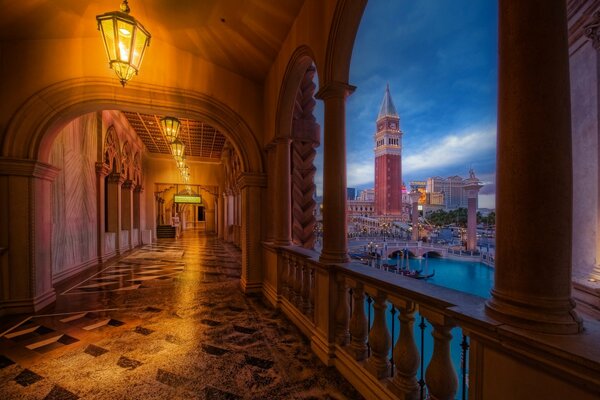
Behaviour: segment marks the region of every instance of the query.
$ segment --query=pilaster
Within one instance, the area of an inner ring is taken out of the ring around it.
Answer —
[[[59,169],[47,164],[33,160],[0,158],[0,241],[0,247],[4,249],[0,254],[0,315],[14,313],[24,313],[35,312],[53,302],[56,296],[52,283],[52,256],[51,251],[52,235],[51,200],[53,179],[59,174]]]

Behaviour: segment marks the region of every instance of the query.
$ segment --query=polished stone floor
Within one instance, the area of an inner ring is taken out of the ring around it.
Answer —
[[[312,353],[308,344],[295,327],[279,313],[265,306],[259,298],[248,298],[239,291],[240,253],[235,248],[212,237],[191,230],[181,239],[166,239],[140,249],[112,264],[57,288],[58,299],[53,307],[42,314],[2,321],[0,335],[0,399],[341,399],[355,399],[361,396],[333,369],[324,367]]]

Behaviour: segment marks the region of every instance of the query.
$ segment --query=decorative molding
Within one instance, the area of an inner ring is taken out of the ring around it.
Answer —
[[[107,176],[111,171],[110,166],[104,163],[98,162],[95,165],[96,172],[97,176],[102,178]]]
[[[356,90],[356,86],[350,85],[346,83],[338,82],[333,81],[328,83],[321,87],[319,91],[315,95],[316,99],[326,100],[332,98],[345,98],[352,94]]]
[[[592,21],[588,24],[584,26],[584,32],[585,36],[591,40],[593,48],[600,51],[600,10],[597,10],[592,17]]]
[[[243,189],[248,186],[255,187],[267,187],[267,179],[266,174],[262,173],[255,173],[243,172],[238,175],[237,184],[238,189]]]
[[[10,158],[0,157],[0,176],[19,176],[32,177],[47,180],[51,182],[54,180],[60,171],[60,169],[52,165],[33,160]]]

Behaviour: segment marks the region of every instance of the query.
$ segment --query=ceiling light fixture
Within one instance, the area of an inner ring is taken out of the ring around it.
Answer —
[[[129,15],[130,11],[127,0],[123,0],[119,11],[115,11],[106,13],[96,16],[98,27],[101,33],[108,59],[110,68],[114,70],[120,81],[123,86],[134,76],[138,74],[146,48],[149,46],[151,35],[136,19]]]
[[[177,138],[179,134],[181,125],[180,121],[174,117],[167,116],[161,119],[160,121],[163,132],[169,144],[173,143]]]
[[[182,160],[184,156],[185,152],[185,144],[178,139],[176,139],[170,144],[172,153],[176,161]]]

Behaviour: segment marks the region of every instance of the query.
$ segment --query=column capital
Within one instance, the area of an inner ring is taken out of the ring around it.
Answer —
[[[266,174],[262,173],[241,173],[238,178],[237,186],[240,189],[250,186],[262,187],[266,187]]]
[[[134,189],[136,185],[135,184],[132,180],[127,179],[126,181],[125,179],[121,185],[122,189],[129,190]]]
[[[108,179],[109,183],[117,183],[120,185],[122,185],[125,180],[125,177],[119,173],[112,173],[108,175]]]
[[[600,10],[597,10],[592,16],[591,22],[584,26],[584,32],[585,36],[591,40],[592,45],[596,50],[600,50]]]
[[[95,166],[96,173],[98,177],[106,177],[111,172],[110,167],[106,164],[101,162],[97,162],[96,161]]]
[[[345,98],[352,94],[355,90],[357,86],[350,85],[345,83],[333,81],[327,83],[321,87],[319,91],[315,95],[316,99],[326,100],[330,98]]]
[[[43,163],[36,160],[32,160],[11,158],[0,157],[0,175],[33,177],[47,180],[52,182],[56,177],[60,171],[60,169],[49,164]]]
[[[144,187],[141,185],[137,185],[134,190],[136,193],[140,193],[144,192]]]

